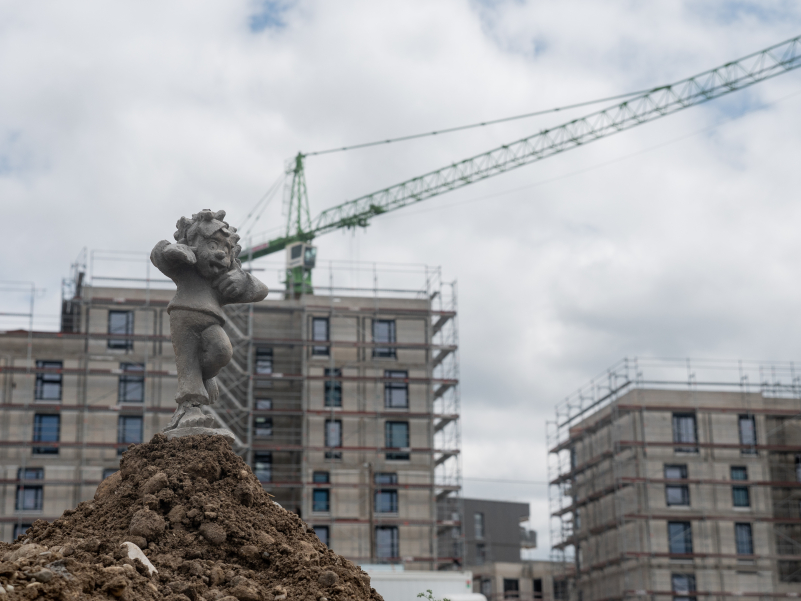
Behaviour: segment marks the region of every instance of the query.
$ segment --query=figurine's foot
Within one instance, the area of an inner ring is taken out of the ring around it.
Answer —
[[[217,400],[219,396],[219,388],[215,378],[214,377],[204,381],[204,385],[208,394],[209,400],[208,404],[213,405]]]
[[[199,407],[194,406],[187,409],[184,415],[180,420],[178,424],[178,428],[194,428],[199,427],[212,428],[217,427],[216,419],[212,416],[203,413]]]

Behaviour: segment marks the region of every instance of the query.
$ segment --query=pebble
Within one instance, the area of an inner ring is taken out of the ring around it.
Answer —
[[[30,575],[40,582],[46,583],[51,581],[53,577],[53,572],[48,569],[44,568]]]
[[[133,559],[131,560],[138,559],[148,568],[149,575],[157,574],[159,572],[138,546],[131,542],[125,542],[120,545],[127,553],[128,558]]]

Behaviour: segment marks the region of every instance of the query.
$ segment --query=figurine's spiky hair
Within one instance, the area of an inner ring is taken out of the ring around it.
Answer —
[[[222,232],[231,242],[233,259],[237,259],[242,248],[238,243],[240,236],[236,233],[236,229],[223,220],[226,214],[223,210],[215,212],[205,209],[192,215],[191,219],[182,216],[176,224],[177,230],[174,235],[177,243],[196,248],[197,237],[202,236],[208,238],[218,231]]]

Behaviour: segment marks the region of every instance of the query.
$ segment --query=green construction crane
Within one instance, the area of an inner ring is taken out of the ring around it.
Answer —
[[[711,100],[801,67],[801,35],[737,60],[672,84],[658,87],[620,103],[420,176],[405,181],[325,210],[314,218],[310,218],[304,171],[304,153],[298,153],[287,173],[292,175],[286,235],[241,251],[242,258],[256,258],[287,249],[287,290],[289,294],[312,293],[311,272],[314,266],[316,249],[309,243],[317,236],[341,228],[367,227],[371,218],[540,160]]]

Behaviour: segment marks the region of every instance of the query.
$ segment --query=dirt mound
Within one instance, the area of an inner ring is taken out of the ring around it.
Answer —
[[[12,545],[0,543],[0,583],[8,593],[1,599],[102,599],[190,601],[382,601],[370,584],[368,576],[356,565],[330,551],[298,516],[273,503],[245,462],[231,450],[227,442],[220,436],[194,436],[168,440],[160,433],[149,443],[133,446],[122,455],[121,470],[101,483],[93,501],[83,502],[50,524],[40,519]],[[130,558],[125,541],[138,545],[158,572],[152,575],[143,561]]]

